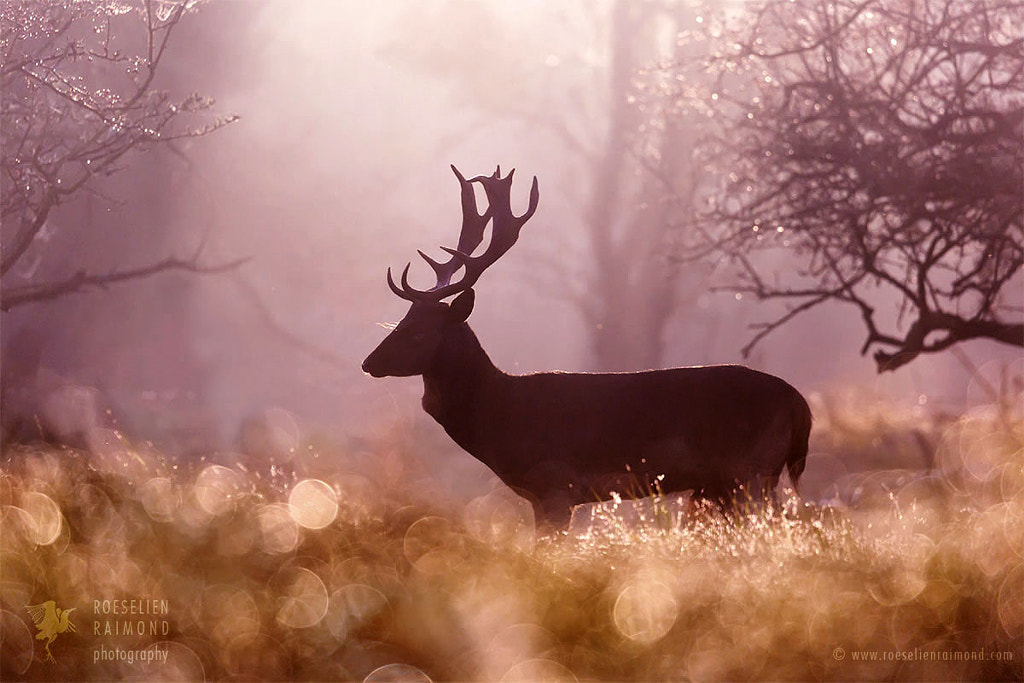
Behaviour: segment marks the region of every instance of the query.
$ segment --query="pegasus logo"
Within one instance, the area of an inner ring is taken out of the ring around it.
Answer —
[[[33,606],[26,606],[39,632],[35,639],[45,641],[46,661],[56,662],[49,647],[59,634],[67,632],[76,632],[75,626],[69,620],[70,614],[77,608],[65,609],[58,608],[52,599],[41,604]]]

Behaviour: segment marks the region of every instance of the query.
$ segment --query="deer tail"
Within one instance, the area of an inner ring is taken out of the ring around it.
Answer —
[[[808,443],[812,420],[812,415],[806,400],[798,394],[793,407],[792,424],[790,448],[786,463],[787,470],[794,490],[797,490],[797,483],[804,470],[808,453]]]

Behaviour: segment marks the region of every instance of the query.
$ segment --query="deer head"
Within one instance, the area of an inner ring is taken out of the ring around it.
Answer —
[[[539,198],[537,179],[533,180],[528,208],[522,216],[516,216],[512,213],[510,196],[514,170],[501,178],[499,166],[492,176],[478,176],[467,180],[453,165],[452,168],[460,184],[463,219],[457,248],[441,247],[451,258],[443,262],[436,261],[422,252],[417,251],[436,273],[436,284],[428,290],[416,290],[409,284],[408,277],[411,264],[407,264],[402,273],[399,285],[395,283],[390,267],[387,272],[387,284],[397,296],[411,302],[411,307],[404,318],[366,359],[362,366],[363,371],[375,377],[392,376],[408,376],[422,374],[453,331],[464,323],[472,311],[475,296],[472,288],[482,273],[512,247],[518,238],[521,227],[535,212]],[[483,188],[489,204],[482,214],[478,209],[473,184],[478,182]],[[485,226],[491,221],[491,241],[480,256],[472,255],[483,240]],[[464,273],[456,282],[451,281],[461,269]],[[442,300],[452,296],[457,297],[449,304]]]

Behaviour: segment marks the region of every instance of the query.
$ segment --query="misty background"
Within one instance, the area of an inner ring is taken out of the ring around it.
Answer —
[[[57,413],[93,399],[124,432],[184,454],[241,448],[247,421],[266,419],[300,439],[316,431],[351,439],[414,422],[443,439],[443,431],[421,411],[419,378],[373,380],[360,372],[360,362],[387,333],[377,324],[400,320],[408,306],[389,291],[383,273],[413,260],[412,283],[422,289],[432,275],[415,250],[439,256],[439,245],[455,246],[461,220],[458,190],[449,163],[469,176],[516,168],[512,209],[525,210],[531,177],[540,179],[540,206],[513,249],[480,280],[471,325],[497,366],[512,374],[546,370],[618,370],[738,362],[781,376],[806,395],[855,393],[953,412],[991,398],[974,371],[992,380],[1008,362],[1020,364],[1020,350],[983,340],[958,345],[960,352],[926,356],[895,372],[878,375],[873,360],[858,354],[864,337],[856,314],[835,304],[816,309],[769,335],[746,360],[739,354],[755,324],[773,316],[771,305],[712,291],[712,273],[690,264],[673,280],[672,311],[653,361],[598,352],[593,318],[579,301],[613,272],[598,265],[587,231],[594,204],[592,167],[613,127],[610,83],[616,39],[615,3],[472,2],[462,1],[363,3],[332,0],[268,1],[219,0],[182,19],[159,75],[159,87],[213,96],[218,114],[238,114],[241,119],[208,136],[180,141],[131,158],[126,171],[102,181],[99,190],[57,207],[40,239],[39,251],[14,277],[44,279],[84,267],[97,272],[200,251],[211,262],[250,258],[234,271],[205,275],[171,273],[14,309],[2,317],[4,385],[20,389],[4,411],[32,413],[57,392]],[[637,64],[670,57],[672,32],[650,28],[629,47]],[[645,299],[634,295],[625,305],[643,309]],[[653,257],[649,270],[656,275],[666,262]]]

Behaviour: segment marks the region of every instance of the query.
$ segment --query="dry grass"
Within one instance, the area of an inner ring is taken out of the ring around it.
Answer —
[[[0,482],[2,571],[2,680],[611,680],[1004,680],[1024,677],[1024,547],[1024,426],[1014,411],[988,409],[945,422],[936,438],[934,471],[845,473],[839,507],[818,507],[792,499],[723,513],[677,500],[641,500],[639,518],[627,522],[619,511],[597,510],[595,522],[569,532],[534,532],[524,503],[501,488],[468,504],[442,506],[425,489],[413,455],[383,441],[363,448],[364,454],[317,452],[281,467],[178,464],[112,436],[106,451],[90,455],[49,447],[16,447],[5,452]],[[48,600],[70,609],[77,632],[60,634],[51,645],[56,662],[49,663],[26,607]],[[95,615],[95,601],[134,600],[167,605],[166,615]],[[104,635],[107,622],[141,621],[157,625],[156,635]],[[844,438],[825,423],[817,441],[840,451]],[[166,656],[166,662],[103,661],[129,653]],[[372,473],[338,465],[362,459]]]

